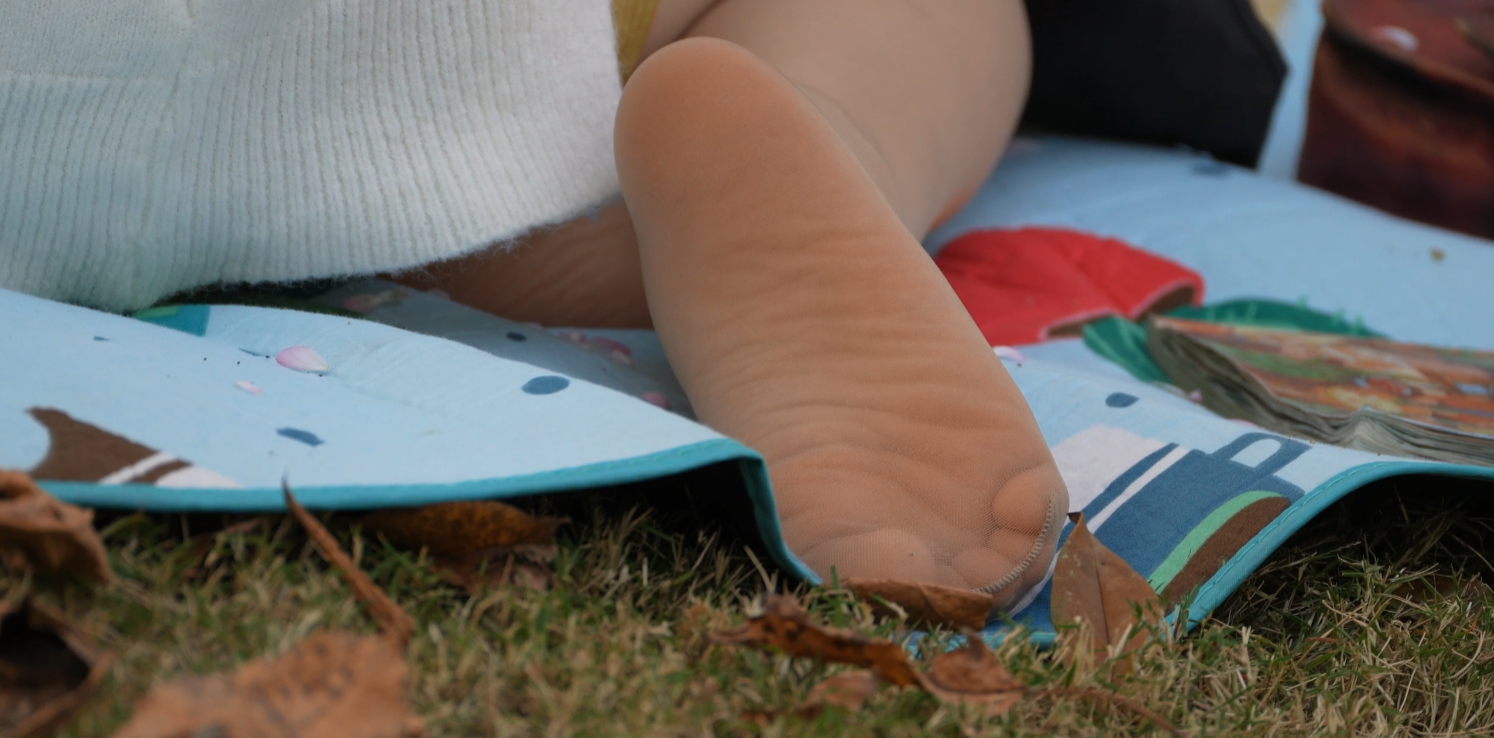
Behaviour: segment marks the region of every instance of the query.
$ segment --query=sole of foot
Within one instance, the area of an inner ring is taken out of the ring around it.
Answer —
[[[996,609],[1009,605],[1046,575],[1067,503],[1066,491],[1029,408],[953,292],[835,128],[799,88],[756,56],[726,41],[693,39],[668,46],[641,65],[625,89],[616,127],[616,151],[624,195],[639,235],[644,280],[654,324],[701,420],[759,450],[768,464],[789,549],[822,576],[899,579],[989,591]]]

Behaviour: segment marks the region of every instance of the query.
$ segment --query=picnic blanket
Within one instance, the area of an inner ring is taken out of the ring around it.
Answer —
[[[695,422],[652,333],[545,329],[480,313],[429,294],[367,279],[316,295],[321,313],[226,304],[162,306],[134,316],[114,315],[0,291],[0,466],[29,470],[49,492],[78,504],[166,511],[264,511],[280,509],[280,483],[287,478],[309,508],[356,509],[541,494],[650,479],[719,463],[735,467],[748,524],[781,567],[797,577],[815,578],[783,544],[764,466],[757,453]],[[971,205],[927,240],[932,253],[970,233],[1056,228],[1123,242],[1199,274],[1205,303],[1254,298],[1301,304],[1407,341],[1494,349],[1488,276],[1494,273],[1494,244],[1404,222],[1342,200],[1186,152],[1058,138],[1022,139]],[[1375,480],[1412,473],[1494,480],[1494,469],[1383,457],[1282,436],[1215,416],[1176,393],[1144,380],[1072,337],[998,350],[1033,410],[1070,490],[1072,509],[1084,511],[1097,536],[1169,597],[1191,596],[1191,618],[1211,611],[1279,545],[1323,508]],[[1027,598],[1012,614],[1041,633],[1050,631],[1046,588]],[[292,347],[310,347],[313,359],[281,353]]]

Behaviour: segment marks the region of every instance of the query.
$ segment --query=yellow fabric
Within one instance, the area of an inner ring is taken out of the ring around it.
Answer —
[[[619,72],[621,79],[625,84],[637,65],[654,17],[658,0],[612,0],[611,8],[616,38]]]

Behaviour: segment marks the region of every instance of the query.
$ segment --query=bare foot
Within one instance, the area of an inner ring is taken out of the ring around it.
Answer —
[[[822,576],[893,578],[977,589],[992,593],[999,608],[1040,582],[1052,558],[1068,495],[1027,405],[960,303],[837,129],[799,88],[756,56],[729,42],[693,38],[665,47],[640,66],[624,92],[616,127],[616,151],[624,195],[638,233],[649,312],[701,420],[759,450],[767,460],[789,548]]]

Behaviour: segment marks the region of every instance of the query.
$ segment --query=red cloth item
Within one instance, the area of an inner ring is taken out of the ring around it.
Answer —
[[[950,242],[934,260],[991,345],[1016,345],[1081,334],[1083,324],[1114,314],[1132,319],[1202,301],[1204,286],[1202,277],[1186,267],[1114,239],[1058,228],[1026,228],[975,231]]]

